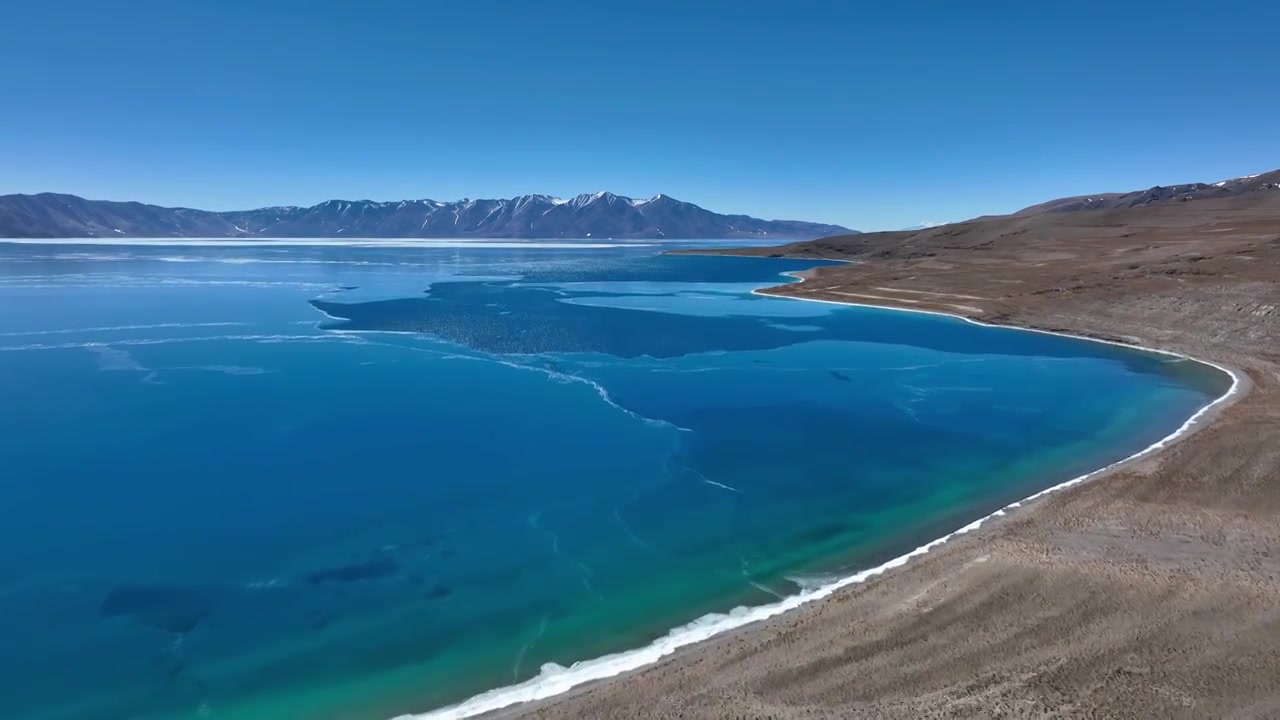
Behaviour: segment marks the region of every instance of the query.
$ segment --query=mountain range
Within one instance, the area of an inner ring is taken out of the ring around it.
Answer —
[[[600,191],[565,200],[545,195],[526,195],[508,199],[437,201],[425,199],[390,202],[331,200],[309,207],[285,206],[224,212],[154,206],[140,203],[88,200],[71,194],[0,195],[0,238],[134,237],[267,238],[524,238],[731,239],[754,238],[805,239],[852,232],[840,226],[800,221],[758,219],[744,215],[721,215],[662,194],[646,199],[635,199]]]
[[[1280,200],[1280,193],[1272,192],[1280,189],[1280,170],[1264,173],[1254,174],[1211,183],[1202,182],[1153,187],[1148,189],[1121,193],[1104,193],[1060,198],[1026,208],[1013,214],[1020,216],[1088,210],[1107,210],[1133,208],[1206,200],[1233,199],[1237,201],[1275,203]]]

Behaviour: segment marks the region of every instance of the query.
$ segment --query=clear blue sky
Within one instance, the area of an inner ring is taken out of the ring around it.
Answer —
[[[502,197],[531,192],[567,195],[604,189],[636,197],[665,192],[718,211],[835,222],[867,230],[1008,211],[1055,196],[1248,174],[1280,167],[1280,2],[1243,0],[1138,2],[995,0],[918,2],[585,0],[496,1],[356,0],[43,0],[7,4],[0,53],[0,193],[62,191],[91,197],[226,209],[347,199]]]

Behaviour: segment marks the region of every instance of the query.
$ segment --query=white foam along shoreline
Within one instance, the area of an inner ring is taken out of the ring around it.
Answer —
[[[954,538],[977,529],[987,522],[1046,495],[1077,485],[1162,450],[1199,427],[1202,419],[1234,399],[1246,389],[1246,378],[1240,372],[1218,364],[1168,350],[1041,329],[985,323],[951,313],[868,304],[774,295],[753,290],[753,294],[779,299],[790,299],[946,316],[981,326],[1042,333],[1107,344],[1172,356],[1213,367],[1231,377],[1232,383],[1225,393],[1198,410],[1171,434],[1136,453],[1106,466],[1042,490],[1005,506],[958,529],[880,565],[785,598],[775,603],[752,607],[738,607],[727,613],[711,613],[670,631],[647,646],[576,663],[567,668],[551,663],[544,665],[537,676],[521,683],[488,691],[455,705],[425,713],[400,715],[393,720],[453,720],[472,717],[516,705],[559,695],[585,683],[605,679],[653,664],[682,648],[753,623],[768,619],[804,605],[830,596],[839,590],[900,567]],[[804,281],[803,276],[789,272],[783,274]]]

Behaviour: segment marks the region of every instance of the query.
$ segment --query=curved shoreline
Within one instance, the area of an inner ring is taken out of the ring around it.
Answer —
[[[1116,462],[1052,486],[1008,504],[949,533],[879,565],[765,605],[735,608],[727,613],[711,613],[672,630],[645,646],[575,663],[569,669],[549,664],[535,677],[521,683],[488,691],[454,705],[432,711],[397,716],[392,720],[449,720],[473,717],[560,695],[583,685],[624,674],[657,663],[678,650],[828,597],[840,590],[898,568],[957,537],[968,534],[992,520],[1050,494],[1103,477],[1156,454],[1208,425],[1215,415],[1247,394],[1253,385],[1243,371],[1175,351],[1097,337],[1031,327],[984,322],[963,315],[941,311],[793,296],[767,292],[768,288],[756,288],[751,294],[769,297],[944,316],[980,326],[1043,333],[1175,357],[1212,368],[1228,376],[1232,382],[1226,391],[1188,417],[1175,431],[1143,449]],[[803,284],[805,271],[780,273]]]
[[[753,295],[776,298],[913,313],[941,316],[956,319],[982,327],[1015,330],[1066,337],[1074,339],[1107,344],[1130,349],[1176,357],[1213,368],[1227,375],[1232,381],[1230,388],[1221,396],[1200,411],[1210,408],[1234,394],[1239,383],[1245,383],[1245,393],[1248,388],[1248,378],[1243,372],[1212,361],[1196,358],[1181,352],[1099,337],[1033,327],[985,322],[968,316],[943,311],[885,305],[794,296],[767,292],[770,288],[761,288],[752,291]],[[797,282],[788,284],[800,284],[808,280],[801,274],[807,271],[783,272],[782,275],[795,278]]]

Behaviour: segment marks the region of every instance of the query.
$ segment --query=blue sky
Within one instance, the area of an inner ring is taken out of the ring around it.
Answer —
[[[604,189],[637,197],[663,192],[724,212],[833,222],[868,230],[1009,211],[1056,196],[1249,174],[1280,167],[1280,4],[1270,0],[1127,2],[998,0],[917,2],[586,0],[498,1],[150,0],[47,0],[6,6],[0,56],[0,193],[58,191],[98,198],[227,209],[345,199],[500,197],[533,192],[567,195]]]

